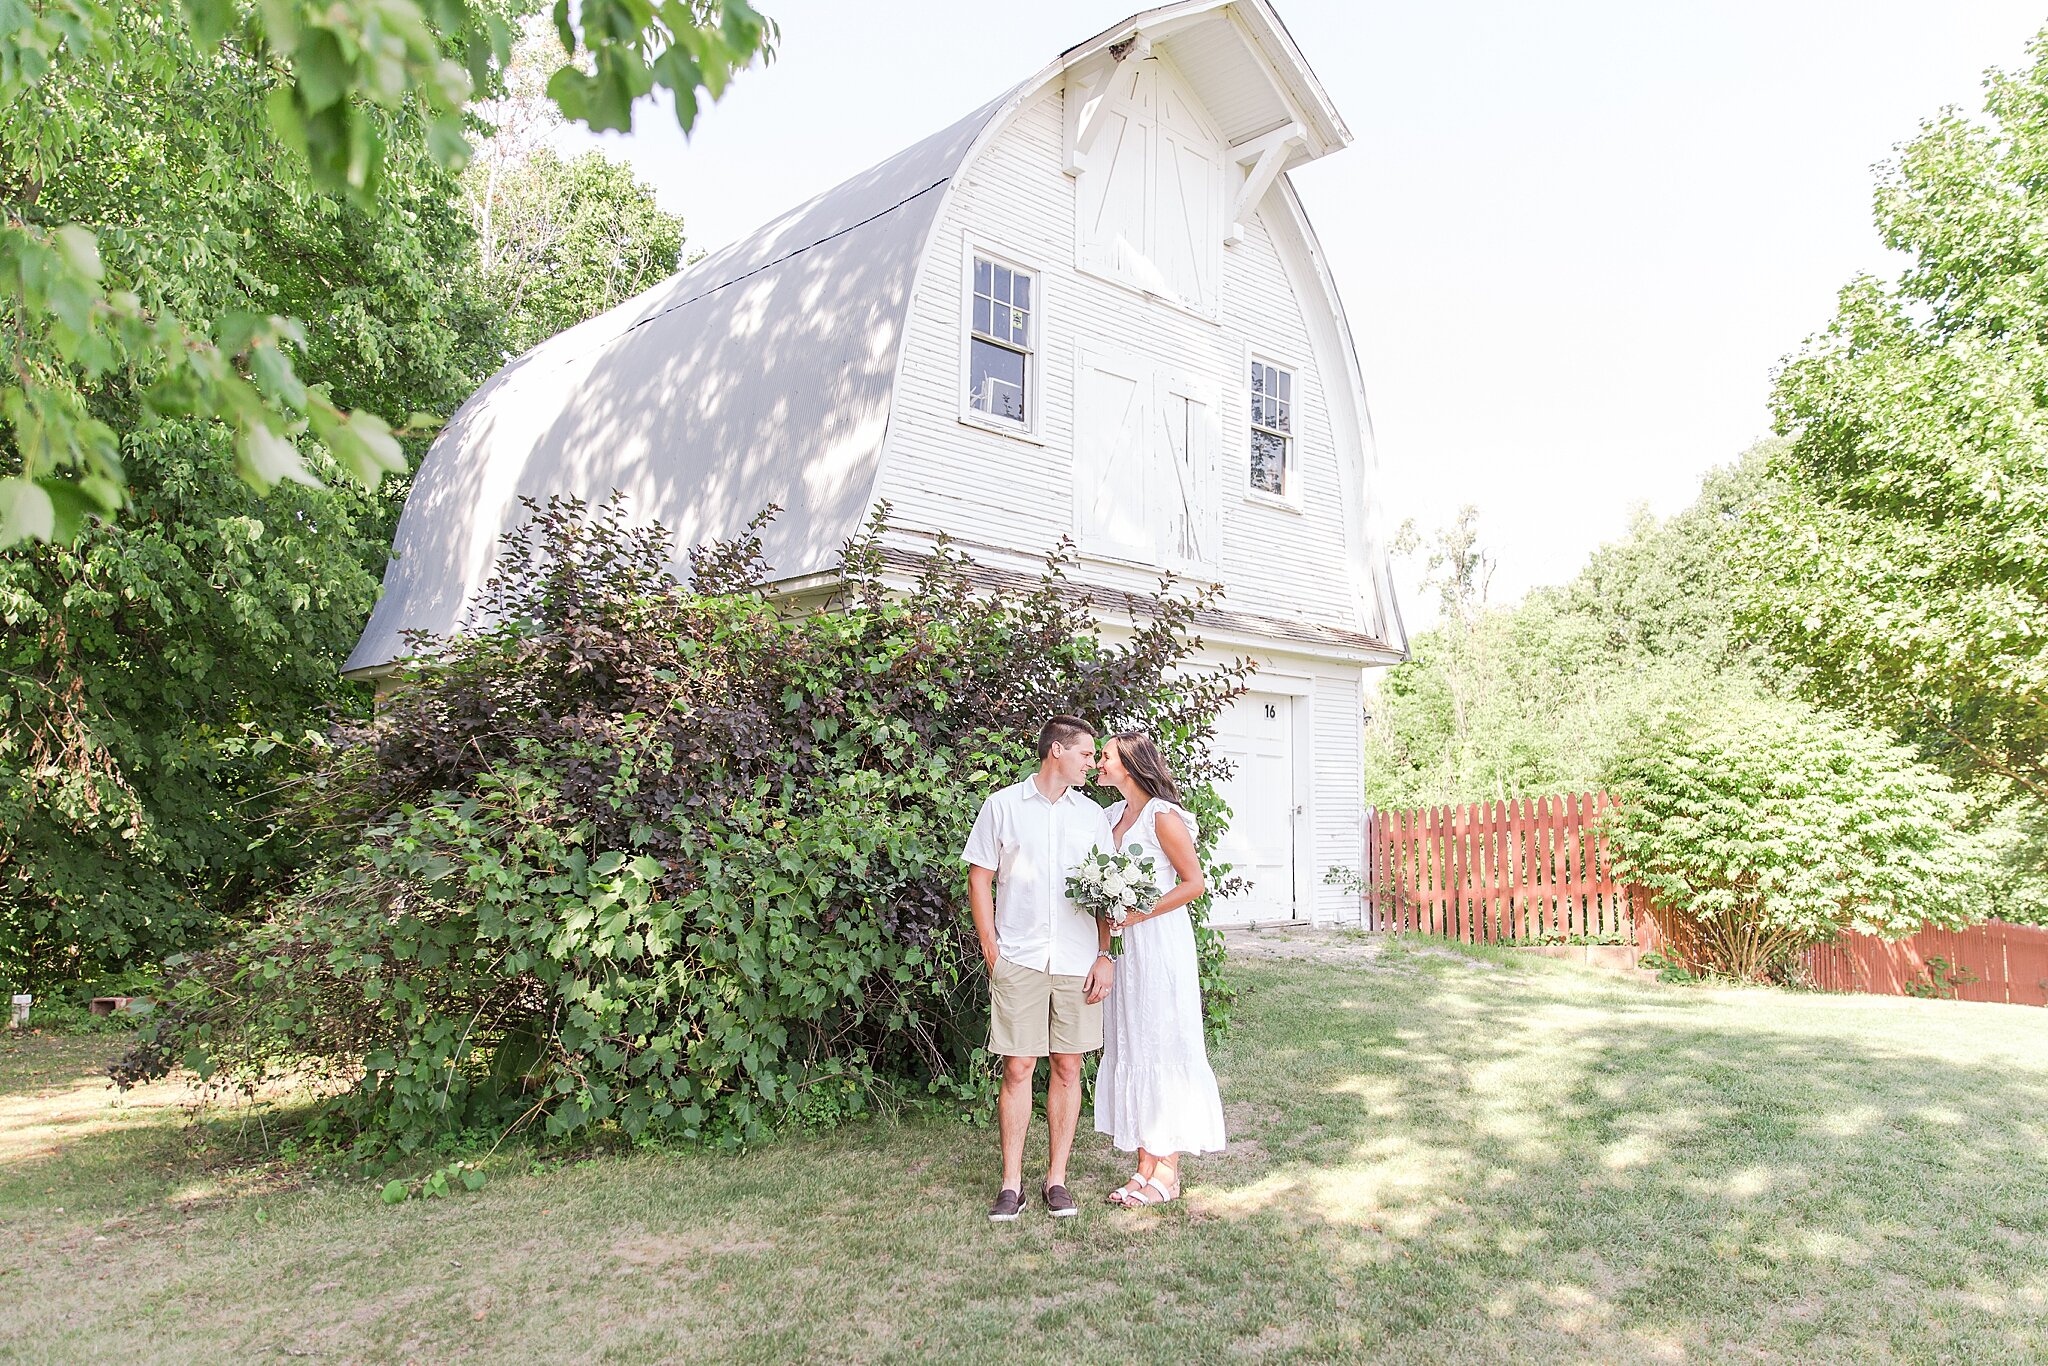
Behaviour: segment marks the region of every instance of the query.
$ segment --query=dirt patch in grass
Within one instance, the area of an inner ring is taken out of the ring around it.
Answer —
[[[1225,931],[1227,951],[1231,960],[1308,961],[1355,967],[1367,967],[1376,964],[1386,950],[1386,935],[1339,929],[1321,930],[1298,928],[1255,930],[1233,928]]]

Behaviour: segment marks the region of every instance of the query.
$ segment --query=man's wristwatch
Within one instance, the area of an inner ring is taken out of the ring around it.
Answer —
[[[1105,950],[1098,952],[1098,959],[1106,959],[1114,963],[1115,961],[1115,955]]]

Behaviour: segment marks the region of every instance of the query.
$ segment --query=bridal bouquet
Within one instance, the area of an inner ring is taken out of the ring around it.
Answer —
[[[1094,850],[1067,875],[1066,894],[1079,908],[1111,926],[1111,954],[1120,955],[1123,947],[1122,932],[1125,920],[1134,910],[1152,905],[1158,898],[1156,865],[1141,844],[1128,844],[1122,852]]]

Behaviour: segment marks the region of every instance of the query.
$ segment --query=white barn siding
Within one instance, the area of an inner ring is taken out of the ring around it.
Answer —
[[[1361,906],[1356,898],[1324,881],[1325,873],[1334,866],[1361,873],[1363,843],[1362,740],[1362,677],[1360,669],[1324,664],[1317,666],[1313,704],[1314,794],[1311,813],[1314,853],[1304,894],[1317,922],[1357,925]]]
[[[1080,335],[1119,336],[1094,302],[1078,289],[1072,262],[1073,183],[1059,171],[1062,97],[1054,90],[1021,111],[952,187],[949,204],[936,225],[913,296],[900,366],[897,399],[877,481],[877,497],[890,501],[897,526],[1029,551],[1049,549],[1074,528],[1071,468],[1074,348]],[[1039,271],[1039,443],[962,424],[957,417],[961,404],[962,300],[967,232],[980,248],[1003,253]]]
[[[1255,214],[1247,223],[1244,241],[1226,252],[1224,332],[1234,339],[1237,356],[1229,365],[1223,430],[1225,483],[1223,580],[1234,608],[1285,618],[1303,609],[1312,621],[1355,629],[1359,625],[1348,587],[1344,498],[1335,443],[1318,356],[1301,311],[1298,294],[1262,218]],[[1250,425],[1246,348],[1295,368],[1297,465],[1302,493],[1300,512],[1245,498]]]
[[[1223,548],[1216,572],[1232,609],[1355,629],[1337,452],[1316,353],[1290,277],[1265,226],[1255,215],[1242,242],[1224,250],[1220,320],[1213,322],[1074,269],[1075,181],[1059,171],[1064,95],[1055,87],[1022,109],[957,180],[932,240],[912,301],[894,408],[877,484],[877,496],[891,502],[897,526],[1038,553],[1075,531],[1073,414],[1077,349],[1088,345],[1128,353],[1154,365],[1197,373],[1213,382],[1221,418],[1218,488]],[[1040,424],[1035,442],[959,422],[964,256],[969,242],[1039,271]],[[1305,497],[1300,513],[1245,499],[1248,434],[1247,353],[1253,349],[1296,367],[1297,461]],[[1147,571],[1128,576],[1135,585],[1155,577]]]

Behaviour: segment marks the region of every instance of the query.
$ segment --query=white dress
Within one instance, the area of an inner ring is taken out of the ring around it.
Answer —
[[[1221,1151],[1225,1145],[1224,1119],[1218,1086],[1206,1055],[1195,934],[1189,910],[1183,907],[1127,927],[1112,990],[1105,1004],[1105,1043],[1095,1083],[1095,1127],[1124,1152],[1142,1148],[1156,1155]],[[1153,859],[1165,891],[1176,878],[1157,838],[1156,821],[1181,818],[1193,836],[1195,819],[1173,803],[1151,799],[1119,845],[1142,844]],[[1113,825],[1120,823],[1126,803],[1118,802],[1107,811]]]

